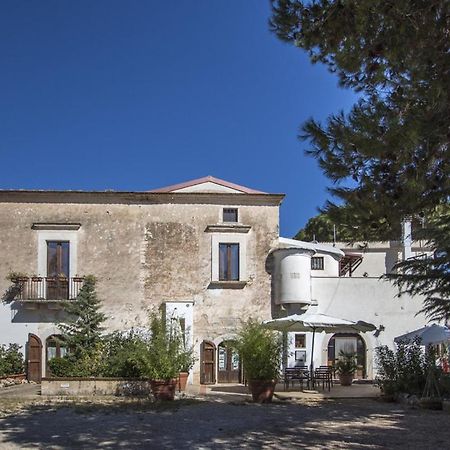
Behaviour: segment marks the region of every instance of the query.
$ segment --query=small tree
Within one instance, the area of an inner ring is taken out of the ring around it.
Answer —
[[[102,360],[102,337],[101,333],[103,330],[102,324],[106,319],[106,315],[100,311],[101,303],[97,296],[95,289],[96,280],[94,276],[90,275],[85,277],[83,285],[75,301],[67,302],[64,305],[64,309],[67,314],[67,318],[65,322],[57,325],[63,334],[61,340],[69,350],[69,354],[64,358],[64,362],[56,358],[50,362],[50,370],[56,375],[59,371],[59,375],[72,376],[88,376],[97,375],[100,369]]]
[[[64,309],[68,316],[68,320],[64,323],[58,325],[63,335],[64,342],[69,349],[71,354],[75,357],[81,356],[91,349],[95,348],[102,340],[101,333],[103,329],[102,325],[106,318],[105,314],[100,311],[101,303],[97,296],[95,288],[96,280],[94,276],[86,276],[82,287],[75,301],[65,303]]]
[[[4,345],[0,345],[0,376],[16,374],[24,372],[24,360],[23,355],[20,350],[20,346],[17,344],[9,344],[9,348]]]

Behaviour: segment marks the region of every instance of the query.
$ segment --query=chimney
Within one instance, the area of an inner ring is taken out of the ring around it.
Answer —
[[[412,225],[411,227],[412,217],[406,215],[402,221],[402,233],[403,255],[403,259],[404,261],[412,257]]]

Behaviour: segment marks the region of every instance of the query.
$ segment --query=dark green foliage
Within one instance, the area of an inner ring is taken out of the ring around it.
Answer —
[[[400,237],[400,223],[405,216],[423,213],[429,218],[437,206],[447,204],[450,197],[450,134],[449,130],[450,114],[450,40],[448,31],[450,26],[450,2],[446,0],[388,0],[319,0],[315,1],[287,0],[273,0],[272,29],[279,38],[307,51],[312,62],[321,62],[338,76],[341,84],[360,93],[360,98],[347,115],[341,112],[329,117],[324,125],[312,119],[302,125],[301,138],[312,143],[306,153],[316,158],[324,173],[333,183],[330,192],[340,201],[327,203],[323,210],[335,224],[357,227],[357,239],[374,240],[389,240]],[[417,286],[427,271],[416,271]],[[410,277],[404,286],[414,282]],[[449,261],[449,253],[444,257]]]
[[[101,342],[101,333],[103,329],[102,324],[106,320],[106,316],[100,311],[101,303],[96,294],[95,287],[96,279],[92,276],[86,276],[82,287],[75,301],[67,302],[64,305],[64,309],[67,314],[68,318],[65,322],[58,325],[62,333],[65,344],[70,350],[71,356],[75,358],[83,357],[92,350],[93,352]]]
[[[341,350],[338,356],[338,359],[334,367],[337,373],[341,375],[349,375],[354,374],[357,369],[356,358],[356,354],[352,353],[347,353]]]
[[[19,374],[24,372],[24,358],[22,353],[20,350],[21,346],[17,344],[9,344],[8,347],[4,345],[0,345],[0,376],[4,376],[8,375]]]
[[[390,274],[385,277],[392,280],[400,287],[402,291],[413,295],[420,294],[425,296],[424,305],[421,311],[431,320],[450,320],[450,207],[440,208],[438,214],[432,219],[426,228],[418,231],[417,237],[426,239],[433,235],[433,239],[428,243],[436,249],[433,256],[426,258],[417,258],[401,262],[396,267],[401,274]]]
[[[75,371],[74,362],[67,357],[63,357],[61,358],[54,358],[48,362],[48,367],[52,376],[57,377],[65,377],[74,376]]]
[[[431,364],[435,364],[431,353],[427,358],[421,347],[419,339],[409,343],[403,342],[398,344],[397,351],[393,351],[386,346],[377,347],[376,352],[377,374],[376,381],[385,395],[392,396],[402,393],[421,395],[425,387],[428,368]]]
[[[99,375],[102,369],[102,323],[106,320],[106,316],[100,311],[101,303],[96,294],[95,285],[96,281],[94,276],[86,276],[82,287],[75,301],[69,301],[64,304],[64,310],[67,316],[66,322],[58,324],[62,334],[62,340],[65,346],[69,349],[69,353],[63,358],[67,361],[60,361],[52,363],[58,372],[65,371],[65,376],[78,376],[82,377],[95,376]]]
[[[149,372],[149,356],[148,339],[144,336],[132,330],[126,334],[117,332],[113,333],[105,338],[103,368],[103,375],[109,377],[140,378],[147,376]]]
[[[180,357],[184,349],[182,336],[178,326],[174,321],[166,321],[165,315],[154,312],[150,314],[150,322],[149,326],[150,330],[149,351],[149,377],[155,380],[169,380],[177,377],[182,368]]]
[[[447,200],[449,193],[450,156],[449,151],[450,85],[448,81],[450,40],[448,35],[450,4],[446,0],[423,1],[348,0],[321,1],[273,0],[274,11],[270,25],[277,36],[307,51],[313,62],[322,62],[339,76],[341,84],[361,92],[361,99],[347,116],[342,113],[331,116],[325,126],[312,119],[303,125],[302,138],[310,140],[312,147],[306,152],[316,158],[324,173],[336,184],[330,191],[347,204],[353,217],[353,224],[366,229],[369,236],[372,229],[376,230],[379,239],[391,237],[404,215],[425,211]],[[336,205],[329,202],[324,210],[339,214]]]
[[[250,319],[244,323],[238,332],[235,346],[242,359],[246,380],[274,380],[278,379],[281,365],[282,353],[282,338],[279,333],[264,328],[261,323],[255,320]]]
[[[442,396],[446,398],[450,398],[450,374],[442,374],[439,381],[439,385],[440,391]]]

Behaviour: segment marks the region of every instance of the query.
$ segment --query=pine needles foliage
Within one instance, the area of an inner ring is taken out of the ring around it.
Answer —
[[[450,2],[446,0],[291,0],[272,0],[273,13],[270,22],[271,29],[280,39],[306,51],[312,63],[322,63],[337,76],[341,85],[358,93],[359,99],[348,113],[338,112],[328,117],[324,124],[312,118],[302,125],[299,137],[309,143],[306,153],[316,159],[320,167],[331,183],[329,190],[333,197],[321,210],[334,223],[355,228],[356,239],[389,240],[400,238],[400,223],[405,216],[431,216],[437,208],[449,205],[450,193],[450,84],[448,80],[450,69]],[[436,261],[425,266],[418,263],[398,276],[399,285],[410,291],[426,295],[429,305],[435,304],[429,312],[434,317],[446,318],[446,288],[439,292],[440,283],[435,276]],[[438,227],[429,227],[427,239],[436,243],[438,250],[442,239]],[[448,266],[450,253],[442,251],[438,266]],[[423,283],[428,275],[431,281]]]

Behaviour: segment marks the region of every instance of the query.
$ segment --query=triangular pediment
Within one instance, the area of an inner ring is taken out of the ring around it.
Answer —
[[[223,180],[210,176],[201,178],[178,184],[165,187],[150,191],[152,192],[181,193],[232,193],[243,194],[256,193],[260,194],[265,192],[255,190],[244,186],[239,185]]]

